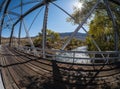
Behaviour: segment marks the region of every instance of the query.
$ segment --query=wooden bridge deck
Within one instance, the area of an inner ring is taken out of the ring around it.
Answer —
[[[0,50],[0,65],[2,76],[3,81],[5,88],[6,89],[100,89],[103,87],[117,87],[120,82],[120,63],[105,65],[105,64],[97,66],[98,65],[78,65],[70,63],[66,63],[58,62],[53,60],[51,61],[46,59],[34,57],[17,51],[7,47],[2,47]]]

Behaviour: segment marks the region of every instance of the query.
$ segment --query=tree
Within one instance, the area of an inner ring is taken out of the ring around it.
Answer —
[[[33,42],[36,47],[42,47],[42,40],[41,36],[37,37],[36,37]]]
[[[95,15],[94,20],[92,20],[89,27],[90,27],[89,32],[88,32],[96,42],[101,49],[103,51],[108,50],[106,51],[110,50],[114,50],[114,46],[113,48],[114,44],[113,45],[114,41],[113,36],[112,21],[109,20],[108,16],[106,16],[103,14],[97,14],[99,15]],[[99,51],[98,50],[93,43],[91,38],[89,36],[88,38],[87,36],[86,41],[88,45],[88,50],[92,50],[97,51],[95,50]]]
[[[101,1],[101,2],[96,9],[96,10],[91,16],[89,27],[89,32],[88,32],[93,38],[101,49],[102,51],[107,50],[113,50],[114,42],[113,44],[114,40],[114,34],[115,30],[114,32],[113,25],[111,19],[108,15],[108,12],[106,11],[106,7],[102,0]],[[74,7],[74,11],[72,15],[76,20],[71,19],[73,18],[68,18],[67,21],[76,24],[80,23],[85,17],[86,15],[89,11],[91,7],[95,4],[97,0],[80,0],[78,1],[83,3],[83,6],[81,10],[80,10],[76,7]],[[119,34],[120,31],[119,27],[120,25],[120,19],[119,15],[120,7],[118,5],[111,2],[109,2],[110,4],[111,9],[112,7],[112,12],[114,15],[114,19],[115,17],[116,22],[118,25],[117,30]],[[88,45],[88,50],[97,50],[97,49],[93,43],[91,43],[92,41],[93,40],[89,37],[87,37],[86,41]]]
[[[47,29],[47,35],[48,39],[52,41],[52,42],[56,42],[60,40],[60,36],[59,33],[55,32],[51,30]]]
[[[78,39],[74,38],[70,41],[70,42],[66,48],[68,50],[74,49],[78,47],[83,46],[85,43]]]
[[[65,39],[61,38],[60,37],[59,33],[55,32],[51,30],[47,29],[47,32],[46,30],[47,34],[46,47],[49,48],[51,48],[60,49],[65,41],[69,38],[67,37],[63,38]],[[73,38],[69,45],[65,48],[68,50],[70,50],[76,48],[80,46],[82,46],[86,43],[78,39],[74,38]],[[38,47],[42,47],[42,33],[38,33],[38,35],[34,41],[34,45]]]
[[[46,33],[47,31],[46,35],[47,33],[46,45],[48,48],[52,48],[56,47],[56,48],[59,46],[58,43],[60,39],[60,37],[59,33],[55,32],[51,30],[47,29]],[[42,33],[38,33],[38,35],[34,41],[34,45],[38,47],[42,47]],[[56,46],[55,45],[56,43]]]
[[[73,10],[74,10],[72,14],[72,16],[76,19],[74,20],[71,18],[67,18],[68,23],[69,22],[72,22],[74,24],[78,24],[84,19],[86,14],[89,12],[90,8],[92,8],[92,7],[96,2],[96,0],[77,0],[81,3],[83,3],[81,8],[77,8],[77,6],[73,6]]]

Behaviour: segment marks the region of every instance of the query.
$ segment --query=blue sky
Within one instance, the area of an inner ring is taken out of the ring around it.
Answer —
[[[52,30],[56,32],[73,32],[77,26],[78,25],[73,25],[72,23],[66,22],[66,18],[70,17],[67,15],[62,11],[56,7],[52,4],[50,4],[49,7],[48,23],[48,24],[47,28]],[[43,6],[43,8],[35,21],[29,32],[30,36],[36,36],[38,33],[39,31],[40,33],[43,25],[44,9],[45,9]],[[57,0],[55,3],[61,7],[69,13],[71,14],[73,11],[73,5],[79,0]],[[29,28],[29,27],[33,20],[36,15],[41,8],[38,9],[34,11],[26,17],[24,19],[25,23],[27,28]],[[10,34],[10,30],[8,29],[4,29],[3,34],[1,35],[5,36],[9,36]],[[27,5],[23,7],[23,13],[34,5],[35,4],[30,4],[32,5]],[[18,36],[19,22],[15,27],[14,36]],[[9,8],[10,8],[14,7],[15,3],[17,4],[16,5],[20,3],[18,1],[20,0],[14,0],[12,0],[16,2],[13,2],[12,2]],[[26,34],[23,27],[22,28],[22,36],[26,36]],[[20,13],[20,8],[13,10],[15,12]],[[79,31],[82,32],[84,31]]]

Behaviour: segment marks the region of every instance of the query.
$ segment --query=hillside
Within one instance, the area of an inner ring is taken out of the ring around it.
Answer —
[[[77,33],[75,36],[75,38],[82,40],[86,40],[85,39],[87,35],[88,34],[82,33]],[[63,33],[59,33],[61,38],[68,37],[73,33],[70,32],[67,32]]]
[[[75,35],[75,39],[76,37],[77,39],[85,41],[85,39],[87,35],[88,34],[82,33],[78,33]],[[70,32],[67,32],[63,33],[59,33],[61,38],[68,37],[73,33]],[[2,37],[2,43],[4,44],[5,43],[9,43],[9,38],[7,37]],[[22,37],[24,38],[21,38],[22,43],[24,43],[28,42],[28,38],[26,37]],[[35,37],[31,37],[32,41],[33,40],[38,36],[33,36]],[[16,39],[17,39],[17,38],[16,37]]]

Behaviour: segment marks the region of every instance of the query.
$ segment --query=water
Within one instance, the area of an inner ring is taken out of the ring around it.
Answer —
[[[73,62],[76,63],[84,63],[82,64],[86,63],[90,63],[92,61],[88,59],[84,59],[86,58],[90,58],[88,54],[82,53],[78,53],[76,52],[75,54],[73,53],[64,52],[66,53],[58,53],[57,55],[62,57],[57,57],[58,62],[59,61],[73,63]],[[84,51],[82,52],[87,51],[87,46],[81,46],[83,47],[79,47],[75,49],[74,49],[70,51],[74,51]],[[74,58],[70,58],[71,57],[75,57]],[[66,57],[70,57],[68,58]]]

